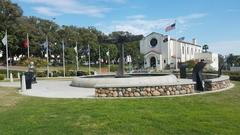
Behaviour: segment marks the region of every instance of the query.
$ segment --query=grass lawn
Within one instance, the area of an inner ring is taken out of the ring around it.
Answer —
[[[185,97],[163,98],[135,99],[97,99],[93,100],[87,99],[50,99],[30,97],[21,96],[16,93],[16,89],[12,88],[0,88],[0,135],[10,135],[15,134],[22,135],[26,135],[30,134],[35,135],[69,135],[94,134],[98,135],[101,134],[118,135],[125,134],[134,135],[167,134],[174,134],[195,135],[199,134],[204,135],[240,135],[240,82],[234,82],[236,86],[232,89],[224,92],[202,95],[190,96]]]

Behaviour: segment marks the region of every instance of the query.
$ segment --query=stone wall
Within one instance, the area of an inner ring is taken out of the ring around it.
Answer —
[[[156,86],[137,87],[118,87],[112,88],[114,87],[108,87],[96,88],[95,91],[95,96],[98,97],[134,97],[153,96],[163,96],[176,95],[189,94],[194,93],[194,85],[196,84],[183,84],[179,85],[174,85]]]
[[[226,88],[230,86],[230,81],[228,78],[227,80],[215,81],[205,81],[205,89],[209,91],[213,91]]]

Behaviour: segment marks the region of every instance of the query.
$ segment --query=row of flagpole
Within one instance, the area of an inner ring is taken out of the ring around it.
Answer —
[[[6,47],[6,63],[7,75],[7,79],[9,79],[9,73],[8,52],[8,37],[7,30],[6,30],[4,38],[2,40],[3,45]],[[48,36],[46,36],[46,40],[44,44],[44,49],[46,46],[47,69],[47,77],[49,77],[49,72],[50,74],[49,67],[49,51]],[[62,40],[62,46],[63,62],[63,66],[64,78],[65,76],[66,71],[65,66],[65,51],[64,40]],[[77,71],[79,70],[78,51],[78,44],[76,41],[76,47],[75,45],[74,49],[76,53],[76,65]],[[90,75],[91,67],[90,50],[90,48],[89,43],[88,45],[88,72]],[[27,32],[27,57],[30,58],[30,48],[29,39],[29,35]],[[99,44],[99,72],[101,75],[101,47]],[[108,57],[108,69],[110,73],[110,60],[109,47],[108,50],[106,53],[106,54]]]

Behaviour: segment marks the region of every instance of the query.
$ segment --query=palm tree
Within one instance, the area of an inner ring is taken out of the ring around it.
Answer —
[[[205,53],[206,53],[209,48],[207,44],[205,44],[202,48]]]

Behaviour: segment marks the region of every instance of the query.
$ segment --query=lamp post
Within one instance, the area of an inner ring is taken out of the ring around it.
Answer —
[[[101,58],[101,47],[99,43],[99,74],[101,74],[101,61],[102,63]]]
[[[124,77],[124,44],[128,42],[137,41],[142,39],[143,37],[144,36],[140,35],[135,36],[130,34],[131,33],[125,32],[119,32],[114,35],[110,36],[110,38],[105,40],[104,42],[107,43],[112,43],[117,45],[118,50],[120,57],[120,59],[118,67],[118,71],[116,77]]]
[[[64,40],[62,40],[62,46],[63,60],[63,75],[65,78],[65,51]]]

